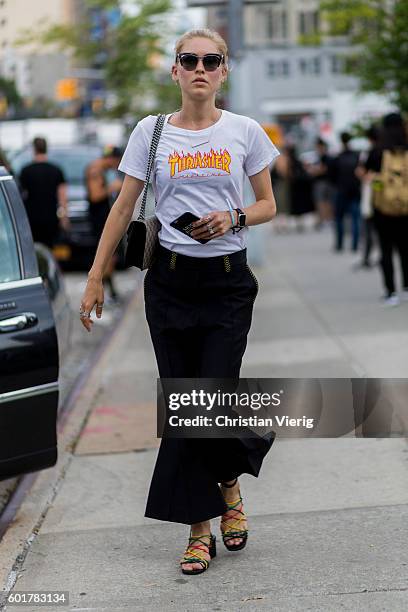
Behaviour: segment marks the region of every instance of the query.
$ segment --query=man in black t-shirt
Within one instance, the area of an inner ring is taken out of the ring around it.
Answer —
[[[360,154],[348,147],[352,137],[348,132],[342,132],[341,137],[343,148],[340,154],[333,160],[329,172],[332,181],[336,187],[335,210],[336,232],[336,241],[335,250],[342,251],[343,247],[344,225],[344,217],[350,215],[351,219],[352,239],[352,250],[356,252],[358,248],[360,229],[360,182],[356,175],[356,169],[358,165]]]
[[[66,182],[62,170],[56,165],[49,162],[47,156],[47,144],[45,139],[36,137],[33,142],[34,152],[34,161],[22,169],[19,179],[23,199],[29,220],[34,241],[44,243],[51,249],[58,235],[59,225],[67,230],[69,226]]]
[[[349,144],[352,136],[347,132],[342,132],[340,136],[343,145],[343,149],[339,155],[334,159],[329,170],[330,177],[336,188],[336,195],[334,205],[335,210],[336,232],[336,240],[335,251],[343,251],[344,219],[348,214],[351,218],[352,250],[357,252],[360,235],[360,182],[355,173],[359,159],[359,153],[350,149]]]

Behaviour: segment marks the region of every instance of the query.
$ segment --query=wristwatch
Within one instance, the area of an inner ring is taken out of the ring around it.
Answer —
[[[246,215],[241,209],[237,208],[236,207],[237,215],[237,223],[234,227],[233,229],[238,232],[244,228],[246,223]]]

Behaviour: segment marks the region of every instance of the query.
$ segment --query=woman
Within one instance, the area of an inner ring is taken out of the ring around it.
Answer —
[[[279,233],[282,232],[287,232],[289,228],[288,219],[291,212],[290,197],[290,181],[289,177],[290,163],[289,155],[286,147],[284,147],[271,170],[271,177],[274,187],[274,192],[276,199],[279,203],[279,214],[276,219],[275,224],[275,231]]]
[[[238,378],[258,287],[257,282],[246,263],[246,237],[249,226],[271,221],[276,211],[268,166],[279,153],[259,124],[255,120],[215,108],[215,95],[228,75],[228,55],[226,43],[216,32],[204,29],[187,32],[177,41],[175,62],[172,68],[172,78],[181,89],[182,105],[180,110],[167,116],[156,154],[153,170],[153,186],[157,202],[156,213],[162,225],[157,257],[145,278],[145,305],[147,318],[161,378]],[[235,439],[170,439],[163,436],[149,491],[145,517],[191,525],[189,544],[181,563],[183,573],[202,573],[215,553],[215,536],[211,533],[209,519],[221,515],[224,544],[232,551],[244,548],[247,536],[247,525],[237,478],[243,471],[258,476],[262,461],[273,440]],[[96,316],[101,317],[103,302],[102,274],[110,256],[129,224],[136,200],[143,189],[150,144],[156,117],[148,116],[141,120],[133,131],[119,167],[125,174],[124,184],[106,223],[81,305],[83,325],[90,331],[92,323],[89,314],[96,302]],[[169,224],[186,212],[190,212],[199,217],[189,237]],[[249,176],[256,198],[255,203],[240,212],[244,172]]]
[[[108,184],[107,175],[108,171],[117,170],[119,162],[122,156],[122,152],[119,148],[107,146],[102,157],[91,162],[85,169],[85,182],[87,193],[87,197],[89,204],[89,217],[95,238],[99,242],[103,229],[111,207],[111,200],[121,189],[122,181],[118,178]],[[116,262],[116,255],[114,254],[105,270],[105,275],[103,280],[107,285],[109,289],[112,302],[118,302],[118,295],[114,283],[114,273]]]
[[[310,164],[306,169],[313,179],[313,195],[316,211],[317,218],[315,227],[318,231],[323,228],[325,224],[332,220],[333,216],[332,193],[332,187],[330,181],[330,168],[332,161],[328,151],[328,145],[320,136],[316,141],[315,148],[316,146],[317,159],[315,164]]]
[[[397,306],[400,302],[400,297],[396,291],[393,261],[393,253],[395,249],[398,253],[400,258],[402,277],[402,297],[404,301],[408,300],[408,184],[407,179],[408,157],[408,140],[403,118],[399,113],[391,113],[384,118],[378,146],[371,150],[365,163],[366,179],[373,180],[373,192],[374,224],[378,235],[381,254],[381,266],[385,293],[382,299],[385,306]]]
[[[295,218],[295,228],[300,232],[304,231],[304,225],[302,219],[303,215],[314,211],[314,206],[312,194],[312,180],[298,156],[295,145],[288,145],[286,148],[289,160],[288,167],[289,190],[290,208],[291,215]]]
[[[356,170],[356,176],[362,181],[361,190],[361,213],[363,224],[363,237],[364,241],[363,250],[363,258],[361,263],[357,264],[356,268],[372,268],[371,256],[375,239],[375,230],[373,218],[372,193],[371,182],[367,174],[365,164],[367,162],[369,155],[373,156],[378,147],[378,142],[380,133],[378,128],[374,124],[366,130],[365,135],[370,144],[370,149],[367,151],[362,151],[359,158],[359,164]]]

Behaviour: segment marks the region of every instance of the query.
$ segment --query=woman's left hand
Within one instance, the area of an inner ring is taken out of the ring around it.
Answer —
[[[217,238],[224,235],[232,226],[232,221],[230,213],[227,211],[216,211],[210,213],[193,223],[193,229],[190,234],[193,239],[210,239]]]

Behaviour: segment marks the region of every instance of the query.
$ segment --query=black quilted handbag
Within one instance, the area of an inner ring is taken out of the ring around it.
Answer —
[[[142,270],[149,268],[153,263],[155,251],[158,243],[158,233],[161,227],[161,225],[155,214],[145,219],[145,212],[148,186],[155,156],[163,127],[165,119],[165,114],[160,114],[157,118],[150,147],[145,183],[140,211],[137,219],[131,222],[127,231],[127,241],[125,253],[125,266],[134,266]]]

